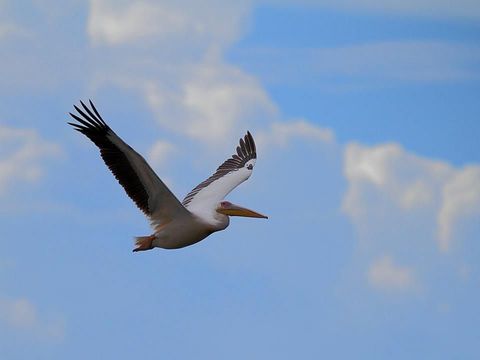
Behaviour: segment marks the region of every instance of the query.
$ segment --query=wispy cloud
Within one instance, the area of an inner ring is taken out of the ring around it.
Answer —
[[[242,23],[249,8],[247,1],[227,2],[215,0],[200,3],[186,0],[165,2],[151,1],[146,0],[134,2],[122,2],[111,0],[90,0],[90,11],[88,21],[88,34],[94,43],[101,44],[115,45],[150,40],[171,42],[172,40],[190,43],[214,43],[219,46],[232,41],[238,37],[242,30]]]
[[[396,41],[364,44],[328,49],[318,49],[316,54],[310,58],[313,70],[325,75],[333,73],[351,78],[387,79],[401,81],[442,81],[471,79],[472,76],[480,75],[474,71],[472,65],[480,59],[480,47],[470,45],[461,45],[450,43],[419,41]]]
[[[331,129],[325,128],[315,125],[304,119],[294,119],[287,121],[275,121],[270,124],[270,126],[262,130],[257,136],[260,146],[266,149],[273,147],[285,147],[293,140],[298,139],[303,141],[306,140],[316,141],[328,144],[333,144],[335,141],[335,137],[334,133]]]
[[[276,111],[275,106],[255,78],[234,67],[215,61],[213,63],[199,64],[192,69],[191,76],[183,85],[179,93],[175,94],[162,95],[161,91],[150,89],[148,95],[149,103],[155,111],[160,122],[165,126],[173,126],[175,130],[190,137],[207,143],[224,141],[240,131],[245,130],[239,128],[240,122],[243,126],[254,121],[258,124],[258,120],[272,118]],[[176,113],[183,113],[176,122],[166,121],[169,117],[167,112]],[[168,103],[161,100],[166,97],[170,100]]]
[[[169,157],[176,149],[175,145],[167,141],[157,140],[152,146],[147,157],[150,164],[155,167],[158,167],[162,165],[167,161]]]
[[[116,45],[135,41],[142,38],[155,36],[156,37],[186,31],[192,26],[186,15],[174,7],[167,4],[162,4],[144,1],[131,3],[124,6],[116,4],[112,1],[96,0],[90,1],[90,15],[88,21],[88,33],[94,42],[99,43],[103,42],[112,45]]]
[[[246,2],[239,2],[233,5],[213,0],[206,4],[186,3],[162,3],[145,1],[132,4],[118,4],[118,2],[94,0],[91,4],[88,30],[90,38],[98,45],[96,50],[108,58],[114,57],[116,65],[98,71],[97,84],[114,81],[116,85],[135,90],[144,96],[146,102],[155,115],[160,125],[178,133],[206,144],[226,142],[239,132],[244,132],[245,125],[239,126],[240,122],[246,124],[272,117],[276,111],[275,106],[257,79],[235,66],[228,64],[223,57],[223,52],[239,35],[244,29],[245,14],[251,9]],[[135,59],[115,57],[114,45],[120,44],[125,48],[135,49],[147,45]],[[158,56],[158,46],[170,55]],[[140,56],[142,60],[141,66],[131,64],[138,61]]]
[[[368,271],[367,275],[370,285],[376,289],[384,291],[402,291],[411,290],[414,286],[416,281],[415,279],[413,270],[407,267],[398,265],[393,261],[392,257],[388,255],[385,255],[372,262]]]
[[[458,227],[457,224],[462,224],[465,219],[468,220],[480,219],[480,166],[476,165],[472,165],[464,168],[456,172],[445,185],[442,192],[442,205],[438,213],[438,235],[440,247],[443,251],[448,251],[451,245]]]
[[[340,83],[345,89],[349,85],[354,88],[361,86],[390,86],[405,83],[418,82],[422,83],[470,81],[480,78],[480,74],[476,65],[480,59],[480,47],[475,44],[459,44],[451,42],[425,41],[388,41],[357,44],[353,45],[327,48],[260,48],[248,49],[235,54],[241,62],[246,62],[267,80],[276,83],[320,83],[323,88],[338,87]]]
[[[418,220],[422,219],[422,227],[431,228],[431,233],[435,235],[439,249],[446,252],[450,249],[454,236],[455,224],[465,220],[473,221],[474,216],[479,214],[480,204],[480,166],[472,165],[457,169],[445,162],[420,157],[406,151],[397,144],[389,144],[369,147],[353,143],[347,145],[345,152],[344,172],[348,182],[348,189],[343,201],[343,208],[359,229],[372,229],[381,224],[370,219],[380,216],[384,218],[390,213],[392,217],[388,223],[394,223],[394,218],[400,214]]]
[[[322,7],[334,9],[342,11],[356,12],[385,13],[397,15],[424,16],[446,18],[476,18],[480,17],[480,6],[477,1],[467,0],[461,0],[454,3],[448,0],[421,0],[417,1],[413,0],[387,0],[383,1],[367,0],[301,0],[297,1],[287,0],[274,1],[270,0],[262,0],[262,2],[289,5],[300,5]]]
[[[42,339],[48,341],[60,341],[64,339],[65,335],[65,320],[61,317],[56,317],[52,316],[45,318],[41,317],[36,306],[29,300],[25,298],[14,298],[0,297],[0,325],[6,326],[11,330],[19,331],[26,335],[32,336],[38,339]]]
[[[18,182],[33,183],[37,182],[43,175],[45,171],[43,164],[44,161],[54,157],[58,157],[61,153],[60,147],[56,144],[52,143],[41,138],[35,130],[25,129],[21,129],[0,125],[0,194],[4,193],[7,188]]]

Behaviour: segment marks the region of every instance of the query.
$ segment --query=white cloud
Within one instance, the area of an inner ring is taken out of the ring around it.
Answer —
[[[406,151],[398,144],[389,144],[370,147],[352,143],[345,146],[344,173],[348,182],[348,188],[343,201],[343,209],[352,219],[357,228],[371,228],[381,225],[376,217],[384,219],[389,214],[393,217],[406,216],[421,222],[421,228],[431,228],[431,234],[439,233],[436,237],[439,249],[447,252],[454,238],[455,223],[465,220],[471,220],[480,213],[480,166],[468,166],[457,170],[447,163],[420,157]],[[396,219],[391,219],[394,224]]]
[[[441,250],[446,251],[450,248],[454,235],[455,228],[457,223],[461,222],[465,218],[480,221],[480,166],[476,165],[463,168],[455,173],[444,186],[442,194],[442,205],[438,214],[438,225],[439,227],[438,234]]]
[[[227,2],[215,0],[199,3],[186,1],[121,3],[105,0],[91,0],[88,31],[92,40],[103,47],[96,48],[115,61],[107,60],[109,67],[98,71],[97,83],[113,82],[117,85],[141,92],[160,125],[178,133],[209,145],[222,143],[227,144],[254,123],[258,125],[275,116],[277,109],[257,79],[237,67],[227,64],[223,58],[223,51],[245,30],[245,19],[250,7],[249,1]],[[118,57],[110,45],[119,44],[133,49],[146,45],[136,58]]]
[[[368,204],[363,201],[363,196],[366,188],[374,188],[397,206],[406,210],[433,204],[434,198],[440,191],[442,185],[451,174],[451,168],[445,163],[420,158],[412,154],[405,152],[399,144],[389,144],[372,147],[367,147],[359,144],[351,143],[346,146],[345,154],[344,171],[349,183],[349,188],[344,200],[343,207],[348,214],[355,217],[362,216],[363,212],[368,211]]]
[[[218,60],[209,60],[208,62],[192,66],[189,71],[189,76],[174,90],[163,89],[151,82],[144,83],[147,102],[154,111],[160,124],[182,134],[207,144],[227,142],[239,132],[242,132],[253,123],[257,124],[272,118],[276,113],[276,107],[256,79],[233,66],[229,66]]]
[[[0,307],[2,310],[2,316],[8,324],[18,328],[29,328],[33,327],[38,320],[35,307],[27,300],[22,298],[14,300],[4,300],[0,303]]]
[[[203,42],[209,43],[214,42],[218,45],[229,43],[238,37],[246,14],[249,9],[248,1],[227,2],[218,0],[211,0],[200,2],[195,2],[183,0],[175,1],[138,1],[134,2],[110,0],[90,0],[90,10],[87,29],[89,35],[94,42],[100,44],[116,45],[151,39],[156,41],[181,39],[187,42]]]
[[[152,146],[149,152],[148,157],[148,162],[154,167],[158,167],[164,164],[175,149],[174,145],[166,141],[158,140]]]
[[[10,298],[0,297],[0,325],[2,323],[11,329],[22,331],[26,333],[33,334],[35,337],[47,340],[59,341],[63,340],[65,333],[65,322],[62,318],[50,317],[46,319],[41,318],[36,307],[32,302],[25,298]]]
[[[184,88],[183,105],[190,111],[190,119],[187,130],[189,135],[193,137],[200,137],[208,141],[229,136],[240,121],[244,122],[252,118],[265,117],[269,118],[276,112],[276,108],[262,87],[255,78],[232,66],[214,63],[201,65],[197,68],[191,80],[186,83]]]
[[[118,5],[111,1],[102,1],[94,0],[90,2],[91,6],[90,15],[88,19],[88,32],[91,38],[97,42],[103,42],[114,45],[119,43],[135,41],[139,38],[150,36],[157,36],[166,35],[180,31],[184,31],[188,28],[190,24],[186,16],[176,9],[169,8],[164,4],[158,4],[147,2],[133,2],[124,7]]]
[[[41,162],[49,158],[58,156],[61,153],[58,145],[48,142],[41,138],[35,130],[19,129],[0,125],[0,194],[5,192],[8,186],[14,183],[21,182],[28,182],[33,183],[38,181],[44,173],[44,169]]]
[[[287,122],[282,122],[276,121],[271,123],[270,129],[262,132],[257,135],[258,138],[263,147],[267,147],[271,145],[276,146],[284,147],[293,139],[298,139],[318,141],[331,144],[335,142],[335,137],[333,131],[330,129],[319,127],[305,120],[301,119],[299,120],[291,120]]]
[[[373,287],[380,290],[399,290],[403,291],[411,289],[415,284],[415,280],[413,270],[407,267],[403,267],[395,264],[391,256],[385,255],[377,259],[371,264],[367,274],[369,284]]]

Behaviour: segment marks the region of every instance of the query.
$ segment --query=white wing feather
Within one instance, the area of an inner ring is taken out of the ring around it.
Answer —
[[[218,203],[222,200],[234,189],[243,182],[247,180],[251,175],[252,172],[246,166],[240,169],[232,171],[212,182],[207,186],[201,189],[186,206],[188,210],[195,213],[200,211],[203,209],[215,209]],[[246,165],[255,164],[255,159],[251,159]]]
[[[219,166],[214,174],[194,188],[185,198],[182,203],[190,211],[195,213],[206,212],[216,209],[219,202],[235,188],[250,177],[256,161],[256,147],[252,135],[248,131],[245,136],[239,140],[239,144],[236,149],[236,154],[233,155]]]

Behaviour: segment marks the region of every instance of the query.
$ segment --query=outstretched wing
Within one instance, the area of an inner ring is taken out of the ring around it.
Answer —
[[[214,174],[194,188],[185,198],[182,203],[187,208],[191,209],[198,206],[213,206],[220,201],[237,186],[249,178],[255,165],[256,159],[256,149],[253,137],[248,131],[247,134],[240,140],[236,150],[237,153],[233,155],[218,167]]]
[[[174,216],[191,215],[150,167],[143,157],[134,150],[119,137],[115,133],[104,121],[90,100],[90,108],[80,101],[82,108],[74,106],[79,115],[69,113],[79,123],[70,123],[75,129],[86,136],[100,149],[100,153],[105,163],[125,190],[127,194],[144,213],[153,220],[157,222],[170,221]]]

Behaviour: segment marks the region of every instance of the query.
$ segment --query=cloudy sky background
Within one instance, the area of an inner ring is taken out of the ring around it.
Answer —
[[[480,45],[480,6],[477,1],[344,1],[113,1],[0,0],[0,280],[0,354],[6,359],[164,358],[169,359],[253,358],[472,359],[479,358],[480,284]],[[240,136],[248,129],[256,139],[259,157],[253,177],[229,196],[230,200],[270,215],[269,221],[235,218],[228,229],[188,249],[131,254],[133,236],[150,234],[146,221],[108,172],[93,145],[65,124],[74,103],[91,98],[114,130],[147,159],[180,198],[205,178],[233,151]]]

